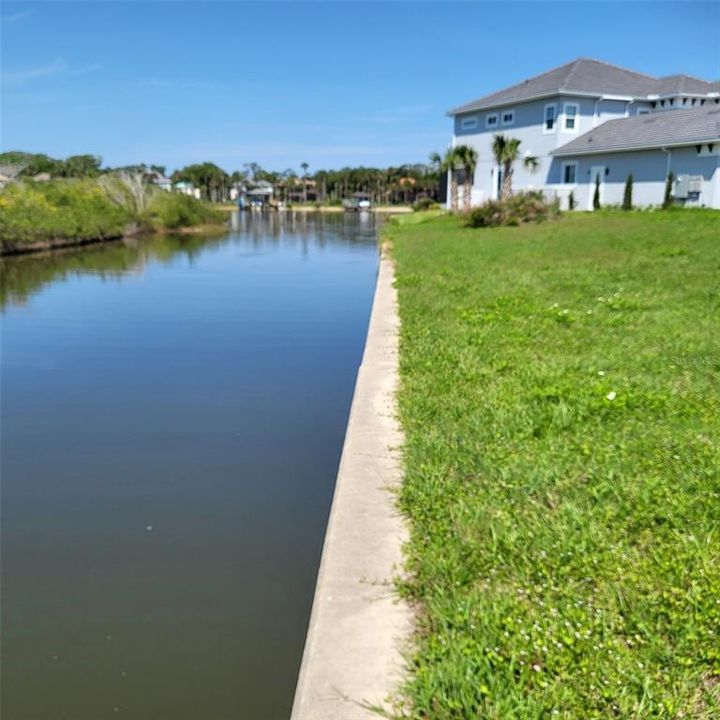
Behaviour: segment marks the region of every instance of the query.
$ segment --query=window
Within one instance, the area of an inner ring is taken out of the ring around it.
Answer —
[[[575,133],[578,131],[578,116],[579,106],[575,103],[565,103],[564,108],[565,119],[564,122],[564,131]]]
[[[544,112],[544,116],[543,133],[550,133],[554,132],[555,128],[556,114],[556,104],[545,105]]]
[[[501,118],[503,126],[510,125],[514,124],[514,119],[515,115],[514,110],[506,110],[502,112],[502,116]]]
[[[562,168],[562,180],[563,184],[576,184],[577,164],[575,161],[570,163],[563,163]]]
[[[471,130],[477,127],[477,117],[465,117],[467,118],[462,118],[461,123],[461,130]]]
[[[493,113],[486,116],[486,127],[491,128],[497,127],[498,123],[498,113]]]
[[[638,108],[637,111],[637,115],[646,115],[650,114],[650,110],[647,108]]]

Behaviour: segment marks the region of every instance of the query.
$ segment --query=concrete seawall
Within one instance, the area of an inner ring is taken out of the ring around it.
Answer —
[[[408,605],[397,598],[391,581],[402,565],[401,547],[407,536],[405,527],[395,508],[391,488],[401,482],[398,450],[403,440],[395,412],[395,395],[398,379],[398,332],[397,295],[393,286],[394,270],[390,259],[382,253],[365,349],[356,384],[322,556],[308,632],[290,720],[367,720],[379,717],[368,706],[382,706],[401,680],[404,667],[401,650],[411,631],[411,613]]]

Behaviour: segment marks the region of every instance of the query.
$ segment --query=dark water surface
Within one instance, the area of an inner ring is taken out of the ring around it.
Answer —
[[[250,218],[245,214],[236,230],[219,237],[157,238],[2,261],[2,716],[3,720],[100,720],[122,716],[135,720],[275,720],[289,715],[354,381],[365,338],[377,265],[374,221],[341,215]]]

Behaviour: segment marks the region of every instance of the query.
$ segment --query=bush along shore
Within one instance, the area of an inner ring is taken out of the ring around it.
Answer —
[[[113,239],[150,232],[184,232],[222,225],[228,215],[207,203],[183,194],[162,191],[143,182],[141,175],[122,175],[87,179],[67,179],[36,182],[29,180],[10,183],[0,194],[0,254],[11,254]]]
[[[720,718],[720,444],[720,343],[719,312],[720,212],[701,210],[635,212],[603,210],[592,214],[567,214],[550,223],[474,229],[461,217],[416,214],[391,220],[384,229],[396,261],[401,327],[399,411],[406,437],[400,505],[412,525],[401,590],[418,605],[417,635],[397,716],[425,720],[503,719]]]

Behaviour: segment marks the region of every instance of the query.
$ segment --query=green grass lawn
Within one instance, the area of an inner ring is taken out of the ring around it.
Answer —
[[[399,502],[412,523],[404,591],[418,606],[417,646],[404,692],[411,718],[720,718],[720,212],[699,211],[573,214],[543,225],[477,230],[464,228],[458,218],[410,216],[387,224],[384,237],[394,245],[402,325],[400,414],[406,434],[405,479]]]

